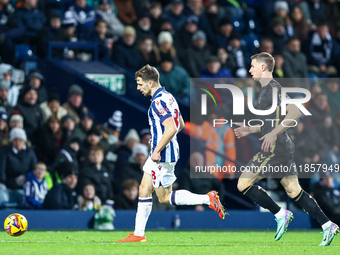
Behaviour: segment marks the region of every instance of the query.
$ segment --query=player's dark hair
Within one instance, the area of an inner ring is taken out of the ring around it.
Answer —
[[[275,60],[272,55],[266,52],[261,52],[261,53],[251,56],[251,59],[254,60],[254,59],[265,64],[269,72],[273,72],[273,71],[275,64]]]
[[[156,68],[148,64],[146,65],[140,69],[135,73],[135,79],[138,79],[136,78],[141,77],[144,82],[153,81],[156,83],[159,83],[159,73]]]

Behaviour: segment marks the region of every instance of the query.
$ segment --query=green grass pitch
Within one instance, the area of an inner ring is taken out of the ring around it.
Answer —
[[[231,231],[147,231],[146,235],[148,240],[148,243],[115,243],[115,240],[127,237],[127,233],[122,231],[101,232],[95,231],[27,231],[24,235],[17,237],[11,237],[4,231],[0,232],[0,254],[13,254],[24,255],[28,254],[37,255],[66,255],[70,254],[79,255],[84,255],[89,254],[93,255],[116,254],[155,254],[159,255],[168,254],[175,255],[186,254],[203,254],[207,255],[214,254],[271,254],[300,255],[304,254],[308,255],[313,254],[339,254],[340,250],[340,236],[335,237],[331,246],[327,247],[319,247],[317,246],[321,241],[323,235],[316,231],[288,231],[280,241],[274,241],[275,232],[273,230],[267,231]]]

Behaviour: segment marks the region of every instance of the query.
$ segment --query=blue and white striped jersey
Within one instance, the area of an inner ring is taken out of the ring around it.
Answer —
[[[151,100],[151,105],[148,111],[148,116],[151,134],[151,148],[150,155],[152,154],[157,145],[161,139],[165,129],[163,125],[162,126],[163,121],[170,117],[173,117],[178,132],[180,126],[179,121],[180,111],[177,102],[171,93],[167,92],[162,86],[154,94]],[[161,158],[160,162],[177,162],[179,158],[179,146],[177,140],[177,132],[172,139],[160,153]]]

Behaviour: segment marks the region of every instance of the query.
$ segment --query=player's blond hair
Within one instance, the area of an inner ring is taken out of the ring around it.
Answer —
[[[146,65],[140,69],[135,73],[135,79],[139,78],[137,77],[143,78],[141,79],[145,82],[151,81],[149,80],[156,82],[154,83],[159,83],[159,74],[158,70],[154,67],[148,64]]]
[[[266,52],[261,52],[261,53],[251,56],[251,59],[254,60],[254,59],[258,61],[256,62],[261,62],[265,64],[267,69],[269,72],[273,72],[275,64],[275,60],[272,55]]]

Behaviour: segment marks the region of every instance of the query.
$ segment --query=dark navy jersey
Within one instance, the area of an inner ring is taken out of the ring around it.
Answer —
[[[277,104],[276,108],[274,112],[268,115],[260,115],[259,118],[263,121],[264,125],[261,128],[261,136],[270,133],[276,126],[280,125],[282,121],[285,117],[285,115],[281,115],[281,85],[277,81],[273,79],[266,86],[262,87],[257,102],[257,110],[267,110],[272,107],[273,99],[273,88],[277,88]],[[295,150],[294,145],[291,139],[288,135],[286,131],[277,136],[277,140],[273,146],[274,149],[271,151],[275,154],[293,154]]]

